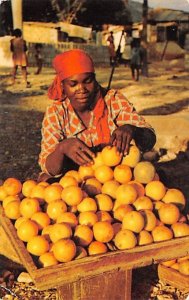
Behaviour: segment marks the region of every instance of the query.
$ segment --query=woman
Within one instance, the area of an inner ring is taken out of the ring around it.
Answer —
[[[76,50],[70,50],[56,56],[53,62],[53,65],[57,75],[48,92],[49,98],[55,100],[47,109],[42,126],[42,138],[41,151],[39,159],[39,163],[43,173],[40,180],[64,174],[69,169],[77,168],[80,165],[84,165],[92,163],[95,153],[93,152],[101,150],[103,146],[108,144],[115,145],[118,151],[123,155],[127,154],[132,139],[134,139],[139,148],[144,151],[151,149],[155,143],[156,139],[154,132],[150,125],[146,123],[143,117],[139,116],[130,102],[117,90],[111,90],[107,91],[100,86],[96,79],[93,62],[90,56],[84,51],[78,49]]]

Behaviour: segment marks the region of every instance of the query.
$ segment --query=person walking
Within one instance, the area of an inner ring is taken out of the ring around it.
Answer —
[[[138,41],[133,41],[131,44],[131,59],[130,64],[132,79],[136,81],[139,81],[139,76],[141,64],[141,52],[140,47]]]
[[[82,50],[77,49],[73,49],[57,55],[53,61],[53,65],[56,72],[56,76],[48,91],[48,97],[52,99],[50,104],[47,108],[42,124],[42,132],[41,151],[39,157],[39,163],[42,172],[39,177],[39,181],[44,181],[58,178],[64,174],[70,169],[77,169],[81,165],[92,164],[96,152],[101,151],[105,145],[115,146],[121,155],[125,155],[128,153],[131,141],[134,140],[137,146],[143,151],[148,151],[153,147],[156,141],[156,136],[152,127],[147,123],[143,117],[138,114],[133,106],[120,91],[113,89],[108,90],[101,87],[96,79],[94,65],[90,56]]]
[[[107,39],[109,50],[110,62],[110,66],[113,66],[115,62],[116,58],[116,53],[115,49],[114,40],[113,31],[111,31]]]
[[[12,74],[13,78],[13,85],[15,82],[16,76],[18,67],[20,66],[22,71],[22,73],[26,87],[30,87],[30,83],[27,80],[27,64],[28,66],[27,56],[26,51],[27,53],[27,47],[26,42],[22,37],[22,33],[21,29],[18,28],[13,31],[14,38],[10,40],[10,49],[12,53],[13,65],[13,70]]]
[[[35,46],[35,57],[36,61],[37,69],[35,74],[37,75],[41,73],[43,64],[43,58],[42,51],[43,47],[42,44],[38,43],[36,43]]]

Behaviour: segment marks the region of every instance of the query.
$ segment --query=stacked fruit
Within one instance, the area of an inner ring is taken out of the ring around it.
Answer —
[[[189,255],[176,259],[174,259],[167,261],[160,263],[165,266],[173,269],[181,273],[181,274],[189,276]]]
[[[189,226],[183,212],[186,200],[182,192],[174,188],[168,188],[161,182],[153,164],[147,161],[142,161],[139,149],[133,144],[128,154],[123,159],[114,147],[106,147],[96,155],[93,165],[87,166],[79,166],[78,171],[72,170],[67,172],[57,183],[37,182],[33,180],[26,180],[23,184],[16,178],[7,178],[0,188],[0,197],[5,215],[13,221],[18,236],[26,245],[27,250],[37,259],[40,266],[48,266],[84,257],[90,255],[101,254],[111,250],[130,249],[138,245],[145,245],[178,237],[189,235]]]

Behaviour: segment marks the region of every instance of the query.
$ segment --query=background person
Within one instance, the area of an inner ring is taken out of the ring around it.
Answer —
[[[35,46],[35,56],[37,68],[37,70],[35,74],[37,75],[41,73],[43,64],[43,58],[42,51],[43,47],[42,44],[38,43],[36,43]]]
[[[131,57],[130,64],[132,79],[136,81],[139,81],[139,77],[141,65],[141,51],[140,46],[138,41],[134,40],[133,41],[131,44]]]
[[[111,31],[107,39],[109,51],[110,61],[110,66],[112,66],[115,62],[116,58],[116,54],[114,40],[113,32]]]
[[[118,151],[123,155],[127,154],[132,139],[134,139],[137,146],[143,151],[148,151],[154,146],[156,139],[155,133],[150,125],[136,111],[132,104],[117,90],[111,89],[107,91],[99,85],[96,79],[93,61],[87,53],[79,49],[75,50],[70,50],[56,56],[53,61],[53,65],[57,75],[54,80],[48,91],[49,98],[53,100],[47,108],[42,125],[42,133],[41,152],[38,160],[42,170],[39,180],[46,180],[51,177],[61,176],[70,169],[76,169],[81,165],[91,164],[93,160],[95,151],[101,151],[106,144],[115,145]]]
[[[28,81],[27,83],[27,56],[26,52],[27,50],[27,46],[25,41],[22,37],[22,31],[19,29],[15,29],[13,32],[14,37],[10,42],[10,49],[12,53],[13,65],[13,75],[12,73],[13,79],[13,84],[15,83],[16,75],[18,67],[19,66],[21,67],[22,73],[26,87],[29,87],[30,85]]]

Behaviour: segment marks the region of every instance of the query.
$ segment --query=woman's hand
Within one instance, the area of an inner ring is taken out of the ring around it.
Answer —
[[[60,144],[61,149],[61,153],[64,154],[76,163],[76,164],[80,165],[84,165],[91,164],[95,155],[83,142],[76,138],[70,138],[63,140]]]
[[[130,143],[134,136],[135,126],[127,124],[125,125],[123,125],[115,129],[110,139],[110,143],[112,146],[116,146],[117,149],[120,154],[125,155],[128,153],[130,145]]]

